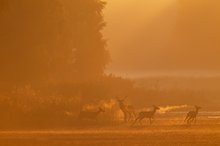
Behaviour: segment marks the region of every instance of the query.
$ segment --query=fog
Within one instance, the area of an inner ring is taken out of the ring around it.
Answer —
[[[178,145],[187,146],[202,146],[218,145],[220,141],[220,51],[220,2],[216,0],[86,0],[0,0],[0,142],[0,146],[112,146],[174,146]]]
[[[220,60],[218,55],[220,52],[219,48],[220,46],[220,35],[219,31],[220,23],[220,11],[218,7],[219,3],[218,1],[209,1],[203,0],[197,1],[183,0],[185,1],[173,0],[139,0],[141,1],[130,0],[126,1],[122,0],[113,0],[108,2],[108,4],[104,12],[105,19],[107,23],[104,33],[108,41],[108,49],[110,52],[112,58],[112,62],[106,72],[111,72],[130,77],[134,77],[150,75],[186,75],[190,76],[199,75],[205,76],[210,75],[219,75],[220,67]]]

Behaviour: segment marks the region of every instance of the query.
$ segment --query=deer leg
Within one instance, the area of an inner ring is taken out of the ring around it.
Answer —
[[[184,121],[185,123],[187,121],[188,117],[187,115]]]
[[[187,124],[190,124],[192,120],[192,118],[190,116],[187,121]]]
[[[139,120],[139,124],[142,125],[142,120],[145,118],[140,118]]]
[[[124,122],[127,122],[127,115],[124,111]]]
[[[129,121],[132,121],[133,119],[133,113],[131,112],[129,113],[130,117]]]
[[[152,124],[152,120],[153,119],[149,118],[150,126]]]
[[[192,117],[191,117],[187,115],[184,121],[185,122],[188,124],[190,124],[191,120]]]
[[[152,122],[156,121],[155,120],[155,118],[153,116],[152,119],[153,121]]]
[[[191,117],[190,123],[191,122],[192,123],[194,121],[194,117]]]
[[[132,113],[128,112],[128,121],[132,120],[131,119],[131,114]]]
[[[194,122],[196,125],[197,121],[196,116],[194,119]]]
[[[132,127],[137,121],[138,119],[139,121],[139,117],[137,117],[132,124]]]
[[[136,113],[134,111],[133,114],[134,120],[136,117]]]
[[[190,122],[190,118],[188,117],[186,120],[188,125]]]
[[[190,123],[195,122],[195,117],[193,117],[191,121],[192,122]]]

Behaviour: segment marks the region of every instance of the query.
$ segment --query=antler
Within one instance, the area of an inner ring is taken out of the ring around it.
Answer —
[[[124,98],[119,98],[117,95],[116,98],[118,100],[124,101],[127,97],[126,95]]]

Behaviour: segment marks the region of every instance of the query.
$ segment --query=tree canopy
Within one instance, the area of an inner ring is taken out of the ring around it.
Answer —
[[[101,31],[105,25],[102,13],[105,3],[100,0],[31,0],[0,0],[0,63],[1,67],[0,76],[1,81],[13,83],[28,83],[42,81],[54,80],[59,81],[63,80],[74,81],[82,81],[95,80],[103,75],[105,67],[109,60],[108,52],[105,47],[106,46],[106,42],[103,37]]]

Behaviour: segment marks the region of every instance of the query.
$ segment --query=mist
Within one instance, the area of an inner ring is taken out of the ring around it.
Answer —
[[[140,146],[173,146],[180,145],[205,146],[216,145],[220,144],[220,60],[219,56],[220,52],[220,2],[203,0],[76,0],[0,0],[0,146],[57,146]]]
[[[108,49],[111,51],[112,61],[106,72],[115,72],[116,74],[125,75],[129,77],[145,76],[154,74],[163,75],[175,74],[180,76],[185,75],[192,76],[197,74],[206,76],[209,75],[219,75],[219,63],[220,61],[218,56],[220,43],[219,42],[219,20],[220,12],[218,8],[219,2],[215,1],[209,2],[203,0],[194,2],[190,1],[181,1],[173,0],[163,1],[159,0],[141,1],[137,2],[133,0],[127,1],[120,1],[109,1],[105,13],[105,19],[108,23],[107,27],[105,28],[104,33],[108,40]],[[123,17],[123,15],[127,15],[130,17]]]

